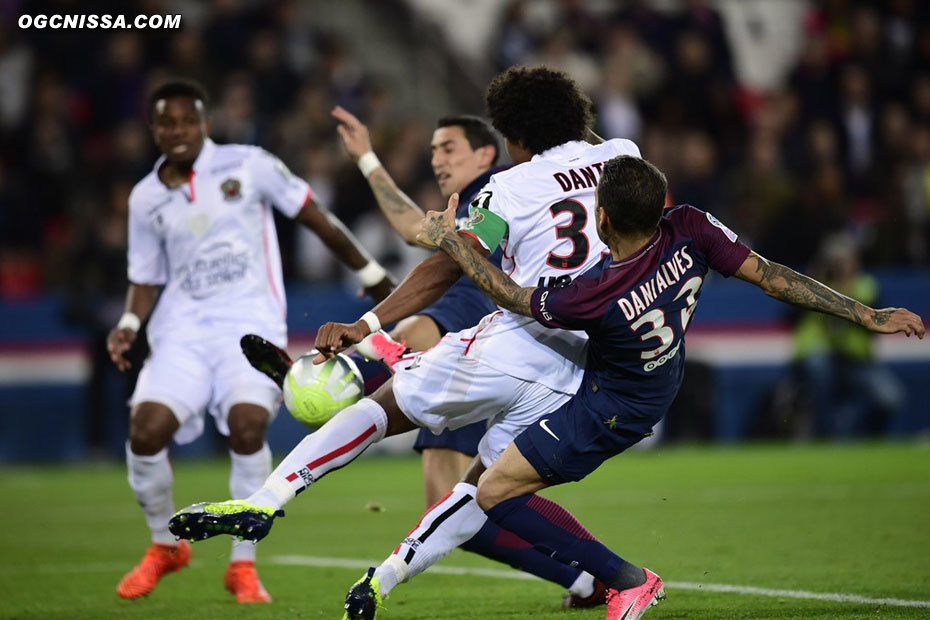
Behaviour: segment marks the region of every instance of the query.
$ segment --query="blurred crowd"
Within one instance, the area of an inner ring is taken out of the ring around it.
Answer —
[[[488,67],[543,63],[565,69],[592,95],[602,136],[631,138],[669,175],[673,202],[688,202],[715,213],[764,254],[793,266],[805,267],[829,233],[844,232],[862,254],[865,264],[928,265],[930,261],[930,27],[926,3],[915,0],[872,2],[829,0],[812,4],[803,17],[804,47],[783,85],[762,93],[739,84],[723,18],[707,0],[681,0],[676,10],[659,12],[644,0],[611,3],[564,0],[548,3],[548,18],[540,19],[534,2],[523,0],[508,4],[488,52]],[[210,92],[214,140],[263,145],[310,182],[319,200],[343,218],[382,261],[400,271],[420,256],[401,246],[385,228],[368,189],[339,146],[329,112],[336,103],[358,114],[371,128],[376,150],[401,187],[425,208],[443,207],[432,180],[427,147],[434,120],[400,108],[394,95],[402,87],[367,71],[357,52],[362,43],[319,28],[304,4],[296,0],[256,3],[239,0],[214,0],[208,4],[141,0],[121,4],[122,13],[170,13],[180,7],[185,17],[181,30],[19,30],[15,23],[26,2],[0,3],[0,298],[15,299],[54,289],[82,301],[96,296],[120,300],[125,287],[126,201],[132,186],[149,171],[156,157],[145,124],[145,93],[166,76],[183,75],[202,81]],[[287,277],[294,279],[332,279],[340,273],[322,249],[288,222],[279,221]],[[30,14],[67,12],[76,6],[64,0],[30,0]],[[92,312],[108,326],[120,309]],[[80,12],[107,12],[94,2],[81,2]]]

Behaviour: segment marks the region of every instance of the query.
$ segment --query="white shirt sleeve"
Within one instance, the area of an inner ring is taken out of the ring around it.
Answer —
[[[257,149],[256,155],[249,162],[252,175],[261,195],[271,203],[281,212],[288,217],[294,219],[312,194],[312,190],[307,182],[292,173],[279,158],[262,149]]]
[[[138,204],[138,198],[134,190],[129,199],[128,232],[127,271],[128,280],[132,283],[138,284],[161,285],[167,283],[168,277],[167,260],[163,240],[144,210],[144,205]]]
[[[618,155],[628,155],[636,157],[641,157],[641,153],[639,147],[632,140],[616,138],[609,141]]]

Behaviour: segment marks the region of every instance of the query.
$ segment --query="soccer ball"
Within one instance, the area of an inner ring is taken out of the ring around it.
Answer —
[[[364,385],[355,363],[347,356],[340,354],[319,365],[314,365],[312,360],[318,353],[314,350],[295,360],[285,376],[283,391],[285,406],[295,419],[313,428],[321,426],[339,411],[361,399],[363,395]]]

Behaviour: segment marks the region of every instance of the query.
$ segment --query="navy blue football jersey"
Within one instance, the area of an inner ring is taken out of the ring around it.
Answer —
[[[549,327],[586,331],[589,336],[585,376],[581,391],[590,409],[600,417],[615,412],[623,421],[642,420],[645,433],[665,412],[681,385],[685,350],[684,337],[697,303],[707,271],[712,269],[726,276],[734,275],[751,251],[730,230],[711,215],[689,205],[682,205],[666,211],[653,238],[637,253],[618,262],[608,257],[564,288],[539,288],[532,294],[531,309],[536,320]]]

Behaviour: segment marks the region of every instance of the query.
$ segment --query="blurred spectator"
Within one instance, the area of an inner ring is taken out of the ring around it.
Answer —
[[[904,403],[903,389],[896,377],[874,359],[872,334],[859,326],[817,313],[806,313],[795,330],[795,355],[800,368],[802,381],[812,397],[813,410],[812,429],[816,437],[857,437],[878,435],[887,429],[890,421],[899,413]],[[844,235],[838,235],[827,239],[820,251],[818,278],[836,290],[867,305],[875,305],[879,297],[877,281],[861,271],[858,256],[852,239]]]

